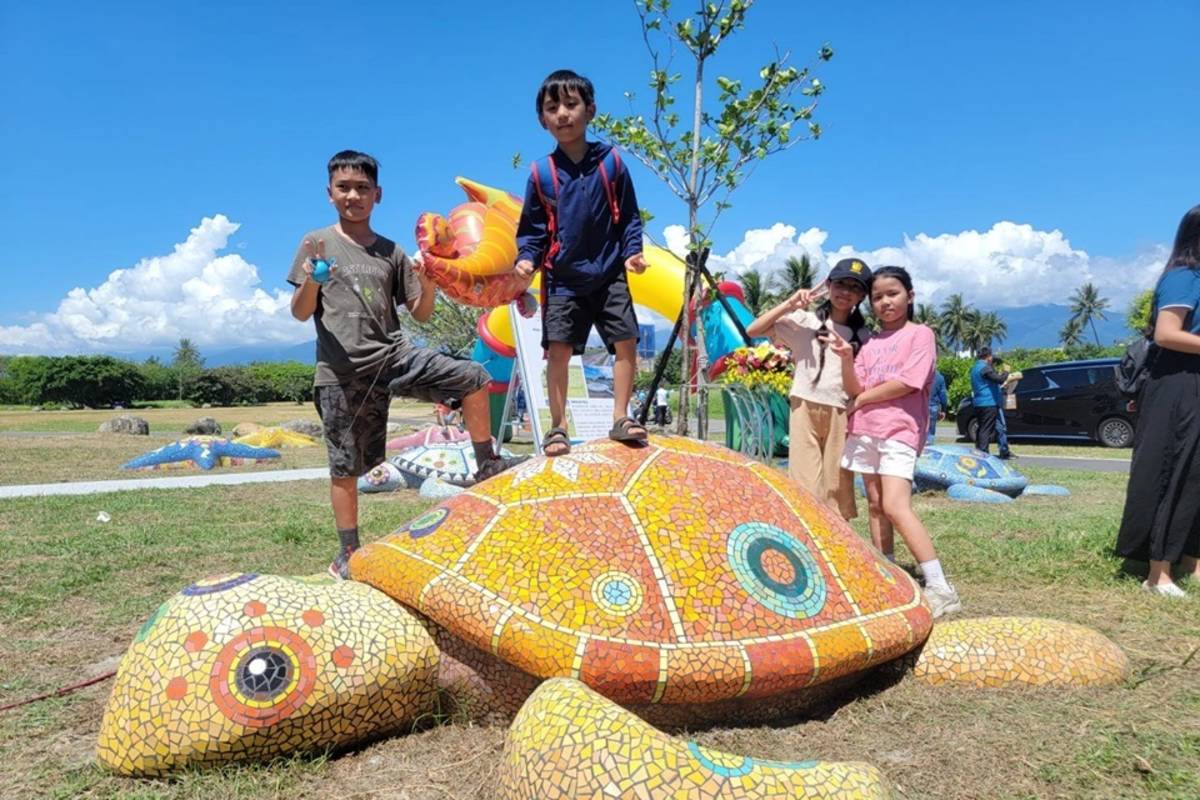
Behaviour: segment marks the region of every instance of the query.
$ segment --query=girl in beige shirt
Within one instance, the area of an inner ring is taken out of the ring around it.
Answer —
[[[756,319],[746,330],[751,337],[767,336],[777,345],[786,347],[791,353],[796,368],[789,396],[789,476],[849,520],[857,515],[852,474],[840,468],[840,460],[846,438],[848,397],[843,386],[840,361],[833,357],[827,366],[826,338],[831,327],[856,350],[870,335],[859,307],[867,292],[872,271],[860,259],[843,259],[836,264],[826,281],[816,289],[800,290]],[[812,311],[806,309],[818,299],[820,304]]]

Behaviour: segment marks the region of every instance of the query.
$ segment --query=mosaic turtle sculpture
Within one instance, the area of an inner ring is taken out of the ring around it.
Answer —
[[[1049,485],[1035,485],[1009,462],[980,452],[968,446],[940,444],[926,447],[917,462],[914,473],[914,491],[945,490],[951,499],[973,502],[1005,503],[1016,497],[1026,495],[1066,496],[1070,493],[1065,487]]]
[[[512,734],[514,762],[551,761],[564,771],[584,768],[597,736],[612,737],[612,786],[630,786],[630,796],[670,796],[670,780],[691,781],[701,768],[726,776],[751,764],[769,770],[817,770],[783,784],[722,782],[728,791],[699,797],[764,797],[768,786],[821,786],[806,797],[884,797],[878,772],[809,764],[778,765],[700,750],[648,730],[647,724],[737,723],[797,714],[883,664],[900,665],[925,682],[980,686],[1105,684],[1122,679],[1128,667],[1123,652],[1097,632],[1053,621],[1012,618],[939,622],[936,628],[917,585],[905,572],[885,560],[827,508],[771,468],[713,444],[655,436],[646,447],[632,448],[605,440],[579,445],[567,456],[534,459],[438,504],[394,533],[359,550],[350,562],[354,582],[313,586],[271,576],[228,577],[182,592],[147,626],[123,661],[102,727],[99,757],[121,773],[160,774],[183,766],[336,746],[399,729],[422,712],[417,702],[384,719],[337,715],[338,703],[358,704],[397,675],[422,699],[436,688],[470,717],[512,716],[526,700],[535,704]],[[324,609],[340,607],[345,591],[379,611],[335,618]],[[505,797],[547,797],[526,778],[505,776]],[[559,693],[533,695],[545,678],[573,678],[590,688]],[[665,778],[654,760],[664,754],[690,753],[693,760]],[[421,645],[386,645],[408,635],[415,624]],[[554,734],[554,714],[575,720],[563,734]],[[343,670],[375,665],[349,681]]]

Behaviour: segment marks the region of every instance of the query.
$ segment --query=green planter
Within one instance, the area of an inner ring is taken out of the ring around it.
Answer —
[[[768,442],[756,441],[756,437],[764,439],[770,435],[769,453],[774,457],[786,457],[788,453],[788,438],[790,405],[787,397],[776,392],[763,390],[749,390],[739,386],[723,387],[721,393],[725,415],[726,447],[752,455],[761,455],[768,452]]]

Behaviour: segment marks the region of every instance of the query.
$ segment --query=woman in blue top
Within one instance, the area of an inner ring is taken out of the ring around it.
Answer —
[[[1200,206],[1195,206],[1181,220],[1171,254],[1156,287],[1151,316],[1154,341],[1158,348],[1151,361],[1149,376],[1137,400],[1138,420],[1125,507],[1116,547],[1117,554],[1134,560],[1149,560],[1149,576],[1142,586],[1149,592],[1171,597],[1188,596],[1172,579],[1172,564],[1177,564],[1181,577],[1200,578],[1200,373]]]

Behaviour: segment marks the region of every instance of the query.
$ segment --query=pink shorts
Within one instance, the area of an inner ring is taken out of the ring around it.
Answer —
[[[888,439],[881,439],[866,435],[849,435],[845,443],[841,463],[842,468],[857,473],[887,475],[912,481],[918,452],[912,447],[900,441]]]

